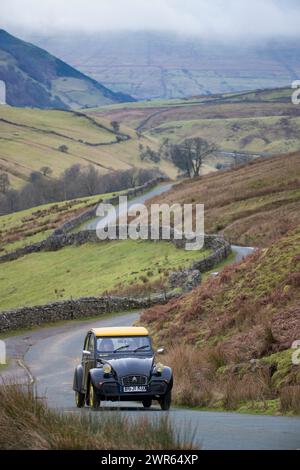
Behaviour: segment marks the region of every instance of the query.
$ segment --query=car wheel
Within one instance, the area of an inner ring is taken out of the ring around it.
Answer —
[[[142,401],[143,407],[148,409],[150,408],[152,404],[152,400],[151,399],[147,399]]]
[[[160,398],[159,403],[161,407],[162,410],[169,410],[171,405],[171,391],[168,391],[167,393]]]
[[[85,395],[77,391],[75,391],[75,402],[77,407],[80,408],[84,407],[85,403]]]
[[[99,408],[100,406],[100,400],[92,383],[90,383],[89,390],[89,404],[90,408],[95,410]]]

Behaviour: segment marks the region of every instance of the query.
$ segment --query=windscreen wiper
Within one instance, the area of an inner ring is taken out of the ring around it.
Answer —
[[[129,344],[121,346],[113,351],[114,353],[119,351],[120,350],[124,349],[129,347]]]
[[[144,349],[149,348],[149,346],[150,345],[143,345],[145,346],[141,346],[135,349],[134,352],[138,352],[136,351]]]

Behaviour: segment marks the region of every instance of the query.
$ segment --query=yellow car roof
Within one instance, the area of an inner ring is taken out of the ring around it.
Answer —
[[[110,336],[146,336],[149,334],[147,329],[143,327],[106,327],[104,328],[94,328],[91,330],[97,337]]]

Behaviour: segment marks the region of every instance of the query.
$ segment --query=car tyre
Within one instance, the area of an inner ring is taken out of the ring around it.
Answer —
[[[143,407],[147,409],[151,408],[152,404],[152,400],[151,399],[147,399],[142,401]]]
[[[83,408],[85,404],[85,395],[77,391],[75,391],[75,401],[77,408]]]
[[[166,411],[170,409],[171,403],[171,391],[170,389],[167,393],[160,398],[159,403],[162,410]]]
[[[100,407],[100,400],[95,389],[95,388],[91,382],[90,381],[89,390],[89,405],[91,409],[96,410]]]

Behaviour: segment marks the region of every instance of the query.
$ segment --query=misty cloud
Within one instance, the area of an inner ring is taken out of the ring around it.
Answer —
[[[300,12],[300,2],[296,0],[71,0],[64,3],[60,0],[1,0],[0,11],[1,27],[14,33],[23,32],[35,32],[48,34],[55,32],[89,32],[131,30],[162,30],[198,34],[204,37],[246,37],[250,38],[274,36],[299,36]]]

